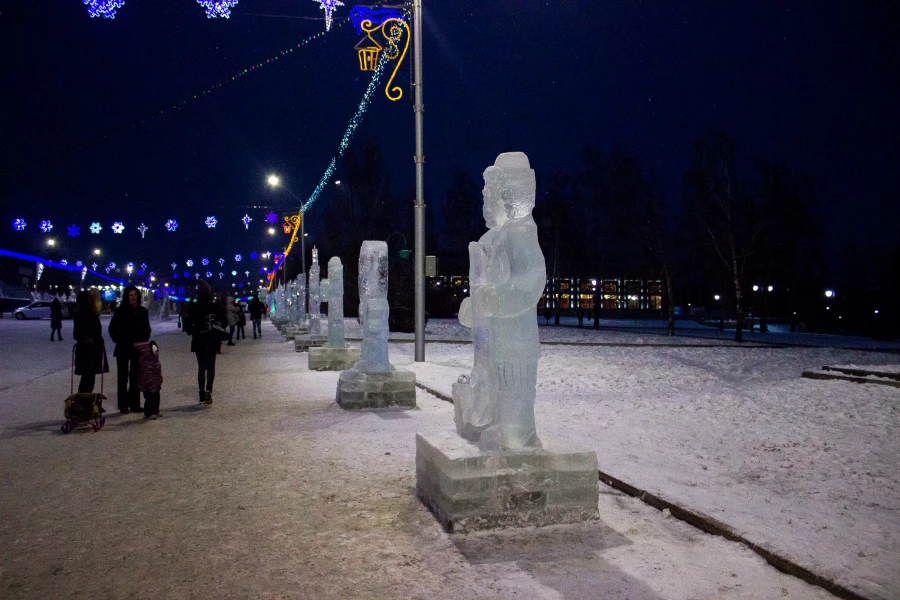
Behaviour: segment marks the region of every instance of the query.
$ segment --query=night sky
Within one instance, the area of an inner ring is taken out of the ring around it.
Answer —
[[[609,148],[617,142],[638,153],[676,198],[693,139],[722,128],[737,138],[742,167],[749,176],[755,158],[780,159],[812,176],[829,247],[840,248],[847,242],[886,245],[898,242],[897,168],[900,163],[898,22],[888,3],[553,1],[471,0],[455,2],[424,0],[425,197],[433,227],[453,170],[460,166],[477,179],[500,151],[526,151],[540,178],[554,169],[577,167],[578,151],[586,142]],[[266,189],[264,176],[277,171],[296,195],[308,198],[334,154],[370,78],[359,70],[354,46],[360,37],[348,22],[276,61],[230,83],[231,77],[324,30],[322,12],[312,0],[241,0],[229,19],[208,19],[195,0],[127,0],[114,20],[90,19],[80,0],[34,0],[0,3],[0,51],[3,103],[0,112],[0,210],[5,241],[25,234],[40,251],[39,220],[52,219],[63,257],[87,260],[90,247],[101,246],[110,260],[161,263],[279,249],[263,231],[264,214],[297,206],[287,194]],[[380,140],[394,188],[413,206],[414,148],[410,54],[397,76],[405,98],[390,103],[379,88],[358,132]],[[162,222],[173,217],[180,222],[177,235],[165,233]],[[19,216],[30,223],[25,233],[14,232],[10,223]],[[82,237],[66,240],[65,227],[79,223]],[[309,213],[307,229],[315,242],[317,209]],[[119,237],[109,232],[114,220],[131,229]],[[86,232],[92,220],[107,228],[97,237]],[[214,214],[221,226],[208,231],[202,220]],[[337,8],[336,24],[347,20],[350,6]],[[237,220],[247,212],[254,220],[249,231]],[[150,227],[145,241],[134,228],[142,221]],[[225,80],[230,82],[206,95],[201,92]],[[179,111],[166,110],[188,98]]]

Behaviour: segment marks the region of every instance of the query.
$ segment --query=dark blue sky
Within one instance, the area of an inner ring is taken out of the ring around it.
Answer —
[[[899,214],[894,176],[899,165],[897,20],[886,3],[554,1],[473,0],[441,3],[424,0],[426,202],[433,208],[441,201],[456,164],[478,176],[500,151],[524,150],[540,174],[574,166],[585,142],[607,147],[618,142],[639,153],[675,196],[693,138],[724,128],[739,141],[740,157],[748,172],[755,158],[781,159],[813,176],[828,241],[837,247],[847,241],[897,243]],[[24,216],[32,226],[44,218],[55,220],[60,235],[68,223],[148,223],[147,240],[102,238],[119,260],[180,260],[267,248],[261,227],[245,231],[237,218],[247,212],[260,224],[264,211],[251,206],[288,207],[291,203],[263,187],[265,173],[279,171],[297,195],[308,196],[332,157],[369,79],[359,71],[353,47],[359,37],[348,23],[288,56],[159,118],[140,121],[298,43],[325,27],[314,1],[240,0],[230,20],[208,20],[194,0],[127,0],[114,20],[89,19],[80,0],[38,0],[0,3],[0,51],[3,107],[0,111],[0,203],[8,238],[12,217]],[[379,90],[359,131],[381,138],[395,190],[413,191],[413,118],[408,63],[397,76],[406,98],[393,104]],[[80,257],[98,239],[67,240],[70,255]],[[162,235],[162,221],[174,217],[182,223],[179,237]],[[201,222],[209,213],[230,225],[207,231]],[[97,137],[138,121],[138,125],[98,142]],[[346,18],[349,7],[338,8],[336,19]],[[308,229],[317,234],[314,211]]]

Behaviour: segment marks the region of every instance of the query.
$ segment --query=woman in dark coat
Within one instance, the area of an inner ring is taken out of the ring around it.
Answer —
[[[196,301],[189,307],[187,316],[184,321],[184,332],[192,336],[191,351],[195,353],[198,365],[198,377],[199,399],[201,403],[212,404],[212,392],[215,375],[216,357],[220,350],[223,336],[228,339],[227,333],[222,334],[227,319],[224,306],[214,301],[209,284],[203,280],[198,281]]]
[[[58,298],[54,298],[50,306],[51,334],[51,341],[55,341],[54,338],[58,332],[59,341],[63,341],[61,330],[63,314],[62,311],[62,305]]]
[[[117,366],[117,394],[118,408],[123,414],[142,411],[138,382],[139,366],[139,354],[133,344],[149,341],[151,332],[148,311],[141,304],[140,294],[135,286],[127,286],[124,291],[122,303],[116,308],[108,328],[110,337],[116,345],[114,350]]]
[[[78,392],[93,392],[96,374],[110,371],[104,357],[105,342],[102,333],[102,327],[99,316],[100,310],[100,300],[98,292],[94,294],[84,289],[76,297],[77,308],[73,321],[73,337],[77,343],[75,349],[75,374],[81,375]]]

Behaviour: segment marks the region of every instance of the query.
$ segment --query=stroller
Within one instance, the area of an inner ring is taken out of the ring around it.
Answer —
[[[102,403],[107,398],[103,393],[103,367],[100,368],[100,393],[74,393],[75,357],[75,348],[73,345],[72,360],[72,370],[70,384],[70,394],[65,401],[64,416],[66,420],[60,429],[64,433],[69,433],[80,424],[88,424],[92,427],[94,432],[98,431],[105,425],[105,418]],[[104,351],[102,364],[106,364],[106,356]]]

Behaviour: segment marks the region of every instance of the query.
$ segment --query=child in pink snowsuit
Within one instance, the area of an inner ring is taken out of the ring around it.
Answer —
[[[139,367],[139,385],[144,397],[144,418],[154,420],[161,415],[159,411],[161,386],[163,379],[158,354],[159,350],[156,342],[152,340],[148,342],[135,343],[134,347],[139,353],[138,363]]]

